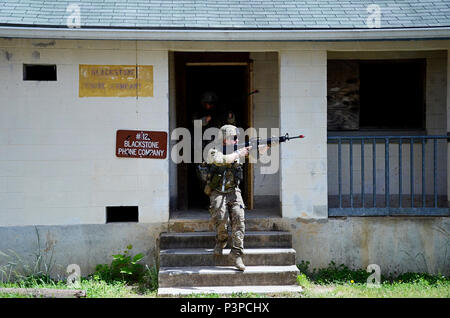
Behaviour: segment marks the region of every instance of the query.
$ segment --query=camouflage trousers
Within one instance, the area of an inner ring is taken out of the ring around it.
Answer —
[[[221,193],[217,191],[213,191],[210,196],[210,207],[209,209],[211,217],[211,221],[216,231],[216,245],[225,247],[228,240],[228,231],[227,226],[228,220],[230,220],[232,236],[231,235],[232,240],[231,253],[237,256],[243,255],[244,249],[244,233],[245,235],[244,208],[245,208],[241,194],[241,190],[238,188],[228,193]]]

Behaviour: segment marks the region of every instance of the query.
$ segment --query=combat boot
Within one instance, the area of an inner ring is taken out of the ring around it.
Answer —
[[[233,264],[238,270],[243,271],[245,270],[245,266],[242,260],[242,257],[234,254],[232,253],[230,253],[230,257],[232,260]]]
[[[214,250],[214,256],[218,256],[223,255],[223,249],[226,247],[227,243],[227,242],[223,243],[216,243]]]

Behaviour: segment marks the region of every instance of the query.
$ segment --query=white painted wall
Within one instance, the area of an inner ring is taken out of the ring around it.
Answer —
[[[115,153],[116,131],[120,129],[168,131],[168,55],[166,50],[153,50],[151,46],[136,48],[137,42],[25,40],[11,42],[3,39],[0,43],[0,200],[0,225],[7,225],[105,223],[105,206],[138,205],[140,222],[160,222],[168,219],[168,160],[116,158]],[[78,64],[137,64],[154,66],[154,97],[142,98],[94,97],[78,98]],[[22,63],[57,64],[57,82],[22,81]]]
[[[250,57],[253,62],[253,83],[254,89],[258,89],[259,93],[253,95],[253,124],[256,129],[267,128],[267,138],[276,133],[276,129],[279,129],[279,73],[278,56],[277,52],[251,52]],[[261,160],[254,167],[254,184],[255,206],[260,200],[262,204],[275,204],[279,201],[279,196],[280,178],[279,171],[272,174],[267,174],[261,173]],[[272,198],[266,201],[265,198]],[[275,132],[270,129],[275,128]],[[278,156],[277,158],[272,160],[279,160]],[[269,202],[272,200],[277,202]]]
[[[281,200],[283,217],[322,218],[327,218],[328,214],[327,207],[327,130],[326,71],[327,54],[325,50],[310,50],[298,51],[282,50],[280,54],[280,127],[281,131],[297,131],[301,129],[306,138],[295,142],[290,142],[289,147],[281,147]]]
[[[327,193],[326,70],[327,52],[359,52],[378,57],[385,51],[394,51],[399,55],[414,51],[449,50],[450,41],[307,42],[195,42],[109,41],[0,39],[0,183],[0,226],[42,224],[80,224],[105,222],[105,205],[139,205],[141,222],[166,222],[169,214],[169,160],[120,159],[115,157],[115,133],[117,129],[169,130],[169,51],[207,51],[252,52],[258,65],[258,54],[266,52],[278,52],[279,82],[279,126],[282,132],[298,131],[299,126],[307,138],[281,148],[280,193],[283,217],[296,218],[327,218]],[[149,98],[78,98],[78,64],[136,64],[154,65],[155,97]],[[53,63],[58,65],[58,82],[22,82],[22,63]],[[272,193],[276,184],[273,178],[262,193]],[[268,115],[254,120],[271,121],[277,116]],[[450,68],[447,60],[447,75]],[[436,129],[442,129],[441,122]]]

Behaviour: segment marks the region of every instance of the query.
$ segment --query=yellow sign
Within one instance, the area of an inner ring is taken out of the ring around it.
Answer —
[[[79,64],[79,97],[153,97],[153,65],[83,65]]]

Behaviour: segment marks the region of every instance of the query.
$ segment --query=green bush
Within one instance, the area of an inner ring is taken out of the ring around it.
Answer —
[[[366,284],[368,277],[372,274],[363,269],[352,270],[343,264],[337,266],[335,262],[331,261],[327,267],[318,269],[314,268],[311,272],[309,268],[310,262],[302,260],[297,266],[302,274],[303,274],[313,282],[317,284],[328,284],[332,283],[336,284],[343,283]],[[387,276],[381,275],[381,281],[389,284],[396,283],[417,283],[433,285],[448,283],[450,282],[450,278],[440,275],[433,275],[425,273],[415,273],[408,272],[395,276],[391,274]],[[301,277],[301,281],[305,281],[305,277]]]
[[[383,279],[381,279],[392,283],[396,282],[411,283],[422,283],[430,285],[434,285],[442,283],[450,283],[450,277],[446,277],[442,275],[433,275],[426,273],[420,273],[406,272],[394,277],[391,275]]]
[[[313,269],[313,271],[309,271],[309,262],[302,261],[301,263],[297,265],[300,271],[306,275],[315,283],[319,284],[340,283],[366,283],[368,278],[371,274],[362,269],[357,270],[353,270],[349,268],[343,264],[337,266],[335,262],[331,261],[326,268]]]
[[[327,268],[319,269],[317,271],[314,269],[312,276],[315,281],[320,284],[335,283],[346,283],[344,282],[360,283],[362,284],[367,282],[367,279],[371,274],[362,269],[357,270],[353,270],[349,269],[346,265],[342,264],[338,266],[332,261]]]
[[[140,253],[133,256],[129,254],[132,248],[132,245],[128,245],[126,250],[122,254],[118,254],[112,255],[113,259],[110,265],[104,264],[100,264],[96,266],[96,270],[92,276],[95,280],[102,280],[106,282],[121,281],[131,284],[141,282],[144,275],[144,266],[137,263],[143,259],[143,255],[144,254]]]

